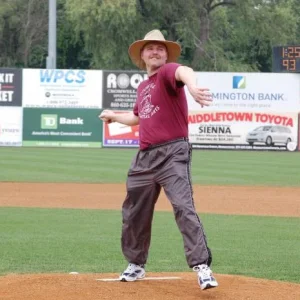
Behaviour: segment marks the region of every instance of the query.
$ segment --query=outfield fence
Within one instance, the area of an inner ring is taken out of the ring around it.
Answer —
[[[147,78],[147,73],[138,71],[106,70],[66,70],[34,69],[9,69],[1,68],[0,73],[0,146],[53,147],[138,147],[139,141],[138,126],[129,127],[118,123],[104,124],[97,118],[103,109],[111,109],[120,114],[133,109],[136,97],[136,91],[140,82]],[[284,151],[300,151],[300,74],[264,73],[196,72],[199,86],[210,88],[214,100],[212,106],[201,108],[192,98],[186,89],[189,112],[189,138],[194,148],[209,149],[261,150]],[[149,107],[155,109],[149,98]]]

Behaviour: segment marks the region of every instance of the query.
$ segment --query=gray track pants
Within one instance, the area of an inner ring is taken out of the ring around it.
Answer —
[[[150,150],[139,151],[133,160],[128,173],[127,184],[127,195],[122,208],[123,219],[122,234],[122,250],[124,255],[128,262],[138,264],[145,264],[147,260],[151,237],[151,227],[155,203],[163,186],[165,193],[172,205],[178,227],[182,234],[187,262],[190,267],[203,263],[211,264],[211,253],[207,245],[205,234],[200,220],[195,210],[194,204],[190,170],[191,156],[191,145],[186,141],[182,139],[151,148]]]

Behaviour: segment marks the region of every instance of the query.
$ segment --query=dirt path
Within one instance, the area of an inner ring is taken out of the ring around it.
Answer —
[[[201,299],[240,300],[282,300],[295,300],[300,299],[300,284],[296,284],[243,277],[216,274],[220,285],[217,289],[202,291],[197,287],[195,274],[191,273],[155,273],[146,275],[155,277],[166,276],[181,277],[175,280],[146,280],[133,283],[105,282],[97,280],[103,278],[116,278],[116,274],[80,274],[76,275],[62,274],[20,275],[9,275],[0,277],[0,300],[94,300],[98,299],[147,300]],[[83,208],[88,209],[120,209],[125,195],[125,185],[109,184],[48,184],[26,183],[0,183],[0,206],[41,207]],[[300,188],[261,187],[195,186],[194,191],[196,210],[203,213],[283,216],[300,217]],[[156,210],[170,211],[171,206],[163,193],[156,206]]]
[[[0,183],[0,206],[44,207],[82,208],[89,209],[120,209],[125,195],[125,184],[57,184],[53,183],[49,184],[30,183]],[[300,188],[274,187],[245,187],[223,186],[196,186],[194,188],[194,196],[197,212],[224,214],[283,216],[300,217]],[[171,211],[172,209],[164,193],[162,193],[156,206],[156,210],[161,211]]]

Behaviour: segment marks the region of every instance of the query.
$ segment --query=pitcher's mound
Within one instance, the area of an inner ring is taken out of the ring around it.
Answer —
[[[251,278],[236,276],[215,274],[219,283],[219,287],[212,289],[202,291],[197,284],[196,275],[192,273],[147,273],[147,278],[151,277],[151,280],[142,280],[135,282],[130,282],[126,283],[112,280],[104,281],[98,279],[117,279],[117,274],[66,274],[10,275],[0,277],[0,300],[7,300],[99,300],[110,299],[115,300],[124,300],[187,300],[212,299],[223,300],[282,300],[293,300],[300,299],[300,285],[296,284]],[[170,277],[168,280],[164,277]]]

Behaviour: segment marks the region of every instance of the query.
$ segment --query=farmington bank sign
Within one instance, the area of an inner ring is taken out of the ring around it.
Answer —
[[[246,101],[251,100],[256,101],[254,100],[265,101],[286,101],[286,100],[283,93],[249,93],[243,92],[245,93],[239,92],[227,92],[222,93],[212,93],[212,95],[213,99],[218,100],[244,100]]]
[[[258,109],[276,112],[291,112],[300,110],[300,88],[299,75],[293,74],[254,73],[247,73],[247,75],[238,76],[233,73],[197,72],[197,82],[203,86],[208,88],[211,92],[213,100],[212,107],[216,110],[250,110],[254,111]],[[187,89],[187,95],[189,111],[197,111],[201,110],[190,94]]]

